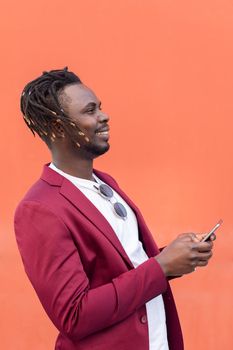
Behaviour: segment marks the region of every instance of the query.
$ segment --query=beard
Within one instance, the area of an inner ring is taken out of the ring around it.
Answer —
[[[85,143],[81,143],[80,141],[80,147],[78,148],[76,144],[77,143],[73,141],[72,144],[72,154],[74,151],[77,155],[77,153],[84,159],[92,160],[104,154],[109,150],[110,146],[108,142],[96,142],[92,141]]]
[[[92,159],[102,155],[108,151],[110,147],[109,143],[105,142],[104,144],[99,144],[90,142],[80,147],[84,150],[82,151],[84,151],[91,156],[92,156]]]

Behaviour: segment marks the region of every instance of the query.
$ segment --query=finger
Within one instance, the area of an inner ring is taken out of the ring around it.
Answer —
[[[196,235],[193,233],[181,233],[183,234],[179,234],[178,237],[183,239],[184,240],[191,241],[195,241],[196,239]]]
[[[210,235],[209,238],[205,241],[213,241],[217,238],[216,237],[215,233],[212,233],[211,237]],[[197,235],[198,238],[201,243],[202,239],[206,237],[207,233],[202,233],[204,234]]]
[[[196,234],[196,236],[199,241],[200,242],[201,242],[203,238],[208,234],[206,233],[202,233],[200,234]]]
[[[187,238],[188,236],[191,240],[191,241],[195,242],[199,242],[199,240],[196,234],[191,232],[192,233],[187,233]]]
[[[213,233],[210,237],[211,242],[212,241],[216,240],[216,235]]]
[[[182,237],[187,236],[187,233],[182,233],[178,235],[178,237]]]
[[[195,249],[199,251],[200,252],[206,252],[210,251],[213,247],[213,242],[211,241],[207,241],[205,242],[199,242],[198,244],[196,243],[193,249]]]
[[[200,242],[198,235],[199,234],[196,234],[192,233],[190,237],[191,237],[193,242],[198,242],[196,243]]]
[[[210,252],[200,253],[198,256],[197,262],[198,261],[204,261],[209,260],[212,256],[213,255],[212,251],[208,251]]]

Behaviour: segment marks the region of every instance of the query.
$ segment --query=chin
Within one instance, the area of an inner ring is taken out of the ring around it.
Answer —
[[[97,147],[93,149],[93,153],[94,157],[96,157],[100,156],[104,154],[109,150],[110,146],[108,143],[106,145],[102,147],[98,147],[97,149]]]
[[[109,143],[106,142],[103,146],[103,143],[102,145],[90,144],[86,145],[85,150],[86,155],[89,155],[91,159],[97,158],[98,157],[104,154],[108,151],[110,147]]]

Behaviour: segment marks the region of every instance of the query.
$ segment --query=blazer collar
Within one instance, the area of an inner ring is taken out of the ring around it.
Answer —
[[[60,194],[64,197],[82,213],[96,228],[100,230],[111,243],[130,267],[133,268],[133,266],[118,238],[111,226],[104,216],[102,214],[82,192],[68,180],[61,175],[47,166],[49,164],[45,164],[41,178],[52,186],[60,187]]]
[[[52,186],[60,187],[60,194],[66,198],[71,203],[95,226],[102,232],[118,251],[127,263],[133,268],[133,266],[130,260],[118,238],[108,221],[102,214],[83,193],[68,180],[58,173],[50,168],[45,164],[41,179],[47,182]],[[139,234],[143,232],[140,238],[143,243],[149,257],[157,254],[158,250],[139,210],[136,206],[120,188],[114,180],[108,175],[94,169],[94,172],[99,178],[110,186],[124,199],[134,212],[138,220]]]

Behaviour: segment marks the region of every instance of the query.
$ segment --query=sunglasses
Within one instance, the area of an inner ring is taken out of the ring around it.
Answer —
[[[116,201],[114,202],[111,200],[114,199],[114,194],[112,190],[108,185],[104,184],[99,184],[99,186],[93,185],[98,191],[99,194],[104,198],[110,201],[113,206],[115,212],[117,216],[125,220],[127,217],[127,213],[126,209],[121,203]]]

